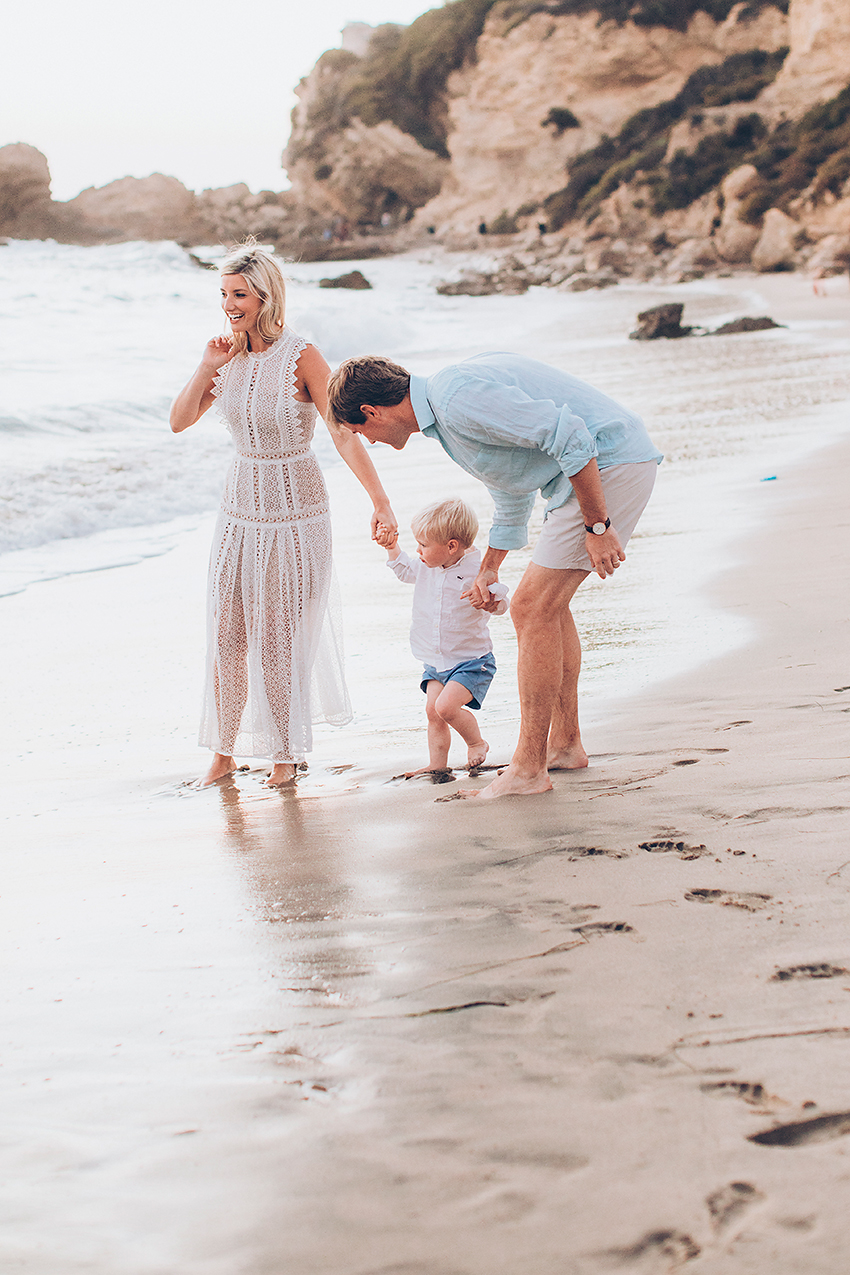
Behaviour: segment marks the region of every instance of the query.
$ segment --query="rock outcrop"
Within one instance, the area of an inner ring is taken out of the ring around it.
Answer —
[[[635,112],[673,97],[696,69],[749,49],[777,49],[788,42],[788,21],[778,8],[766,6],[753,21],[744,18],[741,4],[721,24],[699,11],[685,31],[600,20],[597,12],[557,16],[542,12],[515,26],[495,8],[476,47],[475,62],[448,79],[451,167],[439,195],[417,215],[419,224],[436,223],[445,232],[460,235],[471,234],[480,218],[490,221],[502,211],[530,204],[532,216],[537,204],[564,184],[565,163],[607,135],[614,135]],[[543,125],[553,108],[570,109],[579,125],[559,131],[553,124]]]
[[[381,82],[381,63],[369,57],[368,31],[358,27],[357,42],[324,57],[301,87],[292,140],[285,154],[296,202],[314,218],[354,215],[358,221],[403,226],[413,209],[408,241],[427,230],[451,247],[473,247],[480,224],[530,246],[541,260],[551,252],[551,230],[561,235],[561,247],[580,239],[586,279],[629,276],[685,279],[719,268],[800,269],[825,237],[847,235],[850,224],[850,103],[836,97],[850,78],[850,7],[845,0],[752,0],[712,7],[718,21],[692,3],[652,9],[636,0],[628,20],[613,20],[614,7],[599,0],[599,11],[582,11],[583,5],[495,3],[480,21],[473,42],[450,74],[434,74],[440,92],[425,106],[443,143],[425,142],[422,110],[406,144],[397,78]],[[803,120],[812,137],[794,132],[808,109],[833,97],[828,120]],[[423,17],[411,26],[407,49],[421,56],[427,38]],[[364,114],[395,111],[395,123],[366,124],[351,114],[354,102]],[[452,9],[472,13],[473,0],[457,0]],[[799,144],[801,162],[782,159]],[[417,164],[424,183],[409,184]]]
[[[67,203],[51,200],[49,168],[46,157],[30,145],[16,144],[0,148],[0,234],[11,238],[46,239],[85,245],[126,241],[172,239],[185,244],[238,242],[247,235],[296,248],[300,226],[292,195],[267,191],[253,195],[245,184],[193,193],[175,178],[156,173],[144,179],[125,177],[100,188],[89,188]]]
[[[833,97],[846,86],[850,77],[850,6],[846,0],[792,0],[789,9],[789,54],[775,82],[764,91],[760,99],[763,109],[776,113],[783,112],[793,118],[798,117],[810,107]]]
[[[189,242],[201,242],[204,236],[196,198],[178,179],[157,173],[143,179],[125,177],[100,188],[89,188],[63,206],[65,211],[83,225],[97,232],[104,242],[120,240],[157,240],[177,238]]]

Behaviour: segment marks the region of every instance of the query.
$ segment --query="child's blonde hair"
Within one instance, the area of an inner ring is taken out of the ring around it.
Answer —
[[[453,539],[466,548],[470,548],[474,543],[479,527],[477,516],[469,505],[459,498],[453,498],[433,503],[416,514],[412,520],[411,528],[417,539],[425,543],[444,544]]]

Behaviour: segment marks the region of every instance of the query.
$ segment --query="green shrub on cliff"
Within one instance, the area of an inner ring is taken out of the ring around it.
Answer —
[[[656,211],[685,206],[714,185],[749,153],[766,132],[757,115],[740,120],[728,135],[719,133],[702,138],[693,154],[679,151],[667,165],[663,163],[673,125],[702,108],[752,100],[777,74],[787,54],[787,48],[774,52],[756,50],[735,54],[718,65],[701,67],[690,76],[676,97],[640,111],[628,119],[616,138],[604,137],[599,144],[575,157],[568,165],[568,185],[544,201],[551,227],[558,228],[573,217],[590,215],[621,183],[630,182],[642,172],[653,188]]]
[[[814,199],[821,198],[828,190],[837,196],[850,175],[850,84],[830,101],[811,108],[799,121],[785,121],[745,161],[754,164],[759,173],[759,183],[742,205],[741,217],[756,224],[768,208],[774,206],[786,209],[791,200],[809,188]]]
[[[288,148],[291,159],[305,155],[320,162],[325,139],[358,116],[369,126],[388,119],[426,148],[447,158],[448,122],[445,91],[449,74],[475,58],[476,45],[489,15],[502,19],[497,28],[504,33],[540,11],[555,16],[598,12],[600,19],[684,29],[697,11],[705,11],[718,22],[726,19],[737,0],[449,0],[440,7],[428,10],[407,27],[389,23],[376,28],[364,58],[342,50],[329,50],[316,64],[334,74],[327,76],[326,91],[311,106],[308,124],[311,140],[304,143],[295,132]],[[788,0],[749,0],[744,16],[753,16],[769,3],[787,12]],[[573,127],[572,123],[558,124],[570,114],[566,108],[553,108],[558,118],[547,121],[558,127]]]
[[[717,22],[724,22],[739,0],[500,0],[494,11],[494,17],[501,20],[503,31],[510,30],[536,13],[543,12],[555,16],[583,14],[596,11],[600,21],[612,20],[622,24],[631,19],[636,25],[650,26],[655,25],[684,31],[697,12],[705,12]],[[771,5],[784,13],[788,12],[789,0],[751,0],[742,9],[740,17],[745,21],[755,18],[762,9]]]

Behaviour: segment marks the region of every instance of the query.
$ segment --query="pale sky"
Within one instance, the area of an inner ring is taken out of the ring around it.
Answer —
[[[252,190],[286,188],[279,156],[288,138],[295,87],[325,49],[339,47],[341,29],[350,21],[409,23],[440,0],[277,0],[253,8],[228,0],[12,0],[16,8],[4,14],[1,27],[4,55],[0,89],[0,145],[24,141],[44,152],[51,168],[53,198],[66,201],[87,186],[100,186],[126,175],[142,177],[156,171],[177,177],[193,190],[246,181]]]

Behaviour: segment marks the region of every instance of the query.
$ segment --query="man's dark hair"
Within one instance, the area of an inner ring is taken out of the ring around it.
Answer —
[[[363,356],[344,361],[328,380],[328,398],[329,414],[333,422],[340,424],[364,424],[365,417],[361,410],[361,405],[382,406],[394,406],[400,403],[410,391],[410,375],[404,368],[381,356]]]

